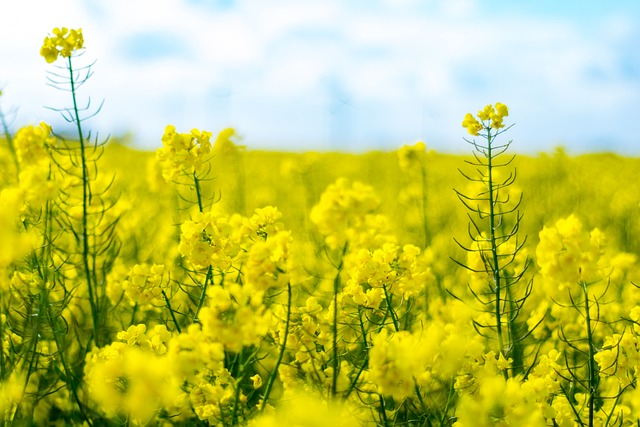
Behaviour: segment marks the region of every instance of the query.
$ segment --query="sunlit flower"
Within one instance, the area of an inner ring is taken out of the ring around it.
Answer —
[[[70,30],[65,27],[53,29],[53,36],[49,36],[45,37],[43,45],[40,51],[41,56],[43,56],[48,63],[52,63],[60,56],[69,58],[74,52],[83,48],[84,44],[82,29],[72,29]]]

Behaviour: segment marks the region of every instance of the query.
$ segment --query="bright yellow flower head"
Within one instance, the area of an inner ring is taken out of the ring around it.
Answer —
[[[495,109],[498,115],[502,117],[505,117],[509,115],[507,106],[501,103],[497,102],[495,105]]]
[[[471,135],[476,136],[480,133],[479,132],[483,127],[483,125],[474,118],[471,114],[472,113],[467,113],[462,123],[462,126],[466,128]]]
[[[492,128],[497,130],[504,127],[503,120],[504,117],[509,115],[507,106],[498,102],[494,106],[490,104],[485,106],[483,109],[478,111],[477,116],[480,121],[477,120],[471,113],[467,113],[461,125],[466,128],[470,135],[477,136],[481,130],[485,129],[488,130]],[[484,123],[490,120],[490,124]]]
[[[53,29],[53,36],[49,36],[45,37],[40,53],[48,63],[53,63],[60,56],[65,57],[69,57],[76,51],[83,48],[84,42],[82,31],[82,29],[72,29],[70,30],[65,27]]]
[[[493,114],[496,114],[492,105],[488,105],[484,107],[484,109],[478,111],[477,116],[481,121],[489,120]]]

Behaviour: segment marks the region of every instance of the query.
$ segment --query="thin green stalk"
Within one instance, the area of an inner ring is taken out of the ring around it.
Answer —
[[[362,311],[362,307],[358,307],[358,314],[360,330],[362,334],[363,343],[364,357],[362,363],[352,381],[349,388],[345,394],[344,399],[346,400],[355,388],[357,384],[359,378],[362,373],[366,368],[368,364],[369,358],[369,348],[367,342],[367,334],[363,320]]]
[[[90,265],[90,253],[88,229],[88,206],[90,202],[90,189],[88,172],[85,149],[85,143],[77,101],[74,77],[71,56],[68,56],[68,66],[70,77],[71,92],[73,103],[74,120],[76,124],[81,157],[82,179],[82,254],[83,262],[87,284],[93,324],[93,338],[98,346],[103,345],[99,332],[98,306],[97,295],[95,295],[97,291],[94,287]]]
[[[594,356],[596,352],[593,339],[593,335],[591,325],[591,321],[589,309],[589,300],[587,286],[586,282],[581,282],[581,287],[583,288],[585,304],[585,316],[587,332],[588,354],[588,387],[589,387],[588,391],[589,427],[593,427],[594,423],[594,413],[595,409],[594,406],[597,390],[599,378]]]
[[[440,425],[445,427],[446,423],[446,419],[447,415],[448,412],[454,396],[455,390],[454,382],[452,380],[450,387],[448,397],[442,416],[440,420]]]
[[[383,425],[386,427],[390,426],[386,413],[385,405],[383,396],[379,393],[379,399],[381,416],[383,421]]]
[[[25,381],[23,389],[23,393],[25,394],[31,377],[36,368],[38,356],[37,347],[41,333],[42,314],[43,310],[47,305],[47,291],[43,282],[39,295],[38,293],[38,302],[34,313],[31,305],[26,313],[28,317],[27,319],[28,327],[31,327],[31,335],[32,342],[30,342],[29,359],[25,359],[23,368],[26,372]],[[35,317],[35,325],[31,325],[31,319]],[[28,366],[25,368],[28,362]]]
[[[333,369],[332,376],[332,381],[331,394],[334,398],[337,393],[338,372],[340,365],[338,355],[338,296],[340,284],[340,277],[343,266],[344,256],[347,250],[348,243],[345,243],[340,258],[339,264],[337,268],[337,272],[333,282],[333,309],[334,307],[332,330],[333,357],[332,364]]]
[[[161,292],[166,303],[172,319],[178,333],[181,333],[181,329],[175,316],[174,310],[173,310],[169,299],[164,290],[161,291]]]
[[[260,412],[263,412],[266,406],[269,396],[277,375],[279,367],[282,362],[285,352],[290,326],[290,321],[292,297],[292,292],[290,283],[287,283],[287,311],[285,325],[285,330],[281,347],[276,363],[270,375],[264,392],[260,409]]]
[[[400,330],[398,321],[397,316],[394,309],[393,309],[391,300],[392,296],[388,292],[387,288],[385,284],[383,284],[383,288],[388,312],[392,320],[394,327],[395,331],[397,332]]]
[[[193,175],[193,177],[197,200],[199,210],[202,214],[203,210],[203,206],[201,192],[200,181],[197,176],[197,174],[194,170]]]
[[[427,189],[426,162],[425,158],[425,163],[421,162],[421,166],[422,192],[422,207],[423,225],[424,243],[423,241],[424,248],[427,248],[430,238],[429,232],[429,228],[427,216]]]
[[[77,390],[77,383],[65,357],[63,346],[58,336],[56,326],[51,311],[51,305],[49,304],[46,311],[49,324],[52,330],[52,334],[58,350],[58,355],[63,366],[67,386],[69,389],[77,405],[83,420],[91,427],[93,425],[91,420],[85,412],[85,408],[80,399]]]
[[[420,388],[417,382],[414,377],[414,390],[415,392],[422,409],[425,416],[428,416],[428,409],[421,394]]]
[[[6,376],[6,370],[4,356],[4,340],[0,338],[0,381],[4,381],[4,380]],[[5,330],[4,332],[5,327],[4,322],[3,323],[1,316],[0,318],[0,337],[4,337],[5,335]],[[6,312],[6,309],[2,311]]]
[[[209,266],[206,275],[205,282],[203,286],[201,296],[199,300],[198,306],[194,314],[192,321],[197,323],[198,319],[198,315],[200,311],[204,304],[206,298],[206,294],[208,286],[213,280],[213,271],[211,266]]]
[[[504,355],[504,345],[502,333],[501,304],[501,294],[502,288],[499,262],[498,255],[498,249],[495,232],[496,224],[495,225],[496,214],[495,209],[493,172],[492,159],[493,161],[492,150],[492,143],[491,128],[487,128],[487,158],[489,207],[490,237],[493,275],[495,300],[495,309],[496,331],[498,336],[499,348],[500,352]],[[506,380],[508,377],[508,370],[504,370],[503,374]]]
[[[508,325],[508,334],[511,345],[510,356],[513,361],[512,364],[512,376],[515,377],[516,375],[524,372],[524,346],[522,341],[518,336],[519,331],[518,326],[513,316],[509,316]],[[510,286],[505,286],[506,292],[506,296],[509,302],[509,309],[511,313],[516,312],[517,308]]]
[[[243,356],[243,352],[241,349],[239,356],[240,360],[239,361],[239,367],[240,371],[238,380],[236,382],[234,401],[231,423],[232,426],[236,426],[238,417],[238,409],[240,401],[240,396],[241,390],[240,383],[244,380],[246,372],[245,367],[245,362]]]

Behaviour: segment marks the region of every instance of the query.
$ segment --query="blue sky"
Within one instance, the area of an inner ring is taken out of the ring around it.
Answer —
[[[550,151],[560,144],[571,152],[612,151],[640,156],[640,138],[635,128],[640,121],[640,5],[637,0],[598,1],[506,0],[239,0],[62,0],[55,2],[1,0],[4,20],[0,30],[0,85],[5,93],[0,100],[3,111],[12,110],[14,127],[44,120],[61,129],[61,120],[44,106],[66,106],[65,96],[46,85],[46,71],[53,68],[37,55],[43,38],[54,26],[83,27],[87,50],[81,60],[96,60],[94,75],[80,94],[105,101],[102,112],[86,124],[102,135],[132,132],[139,147],[156,148],[166,123],[186,132],[193,127],[215,131],[233,125],[249,148],[295,150],[344,150],[391,149],[420,140],[440,152],[468,152],[461,121],[466,112],[474,112],[489,103],[502,102],[511,107],[510,123],[516,123],[507,136],[514,141],[514,150],[530,153]]]

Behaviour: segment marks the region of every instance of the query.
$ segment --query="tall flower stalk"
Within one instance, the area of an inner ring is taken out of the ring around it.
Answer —
[[[516,194],[512,187],[516,178],[515,170],[501,178],[502,170],[511,164],[515,156],[502,160],[502,155],[506,153],[512,142],[498,143],[497,138],[509,129],[504,127],[503,120],[508,114],[508,108],[503,104],[497,102],[494,106],[488,105],[478,112],[477,118],[468,112],[462,124],[472,136],[478,136],[484,141],[466,140],[473,148],[474,160],[466,162],[476,168],[476,174],[472,175],[459,171],[471,184],[469,195],[455,189],[459,199],[469,211],[469,236],[472,240],[471,246],[455,242],[468,253],[467,262],[454,261],[471,272],[472,278],[476,283],[468,285],[476,300],[492,314],[494,322],[490,324],[476,322],[474,326],[482,335],[484,330],[493,330],[498,344],[497,351],[513,361],[513,374],[524,371],[523,340],[526,336],[518,317],[531,291],[531,282],[520,292],[515,286],[520,282],[529,266],[529,260],[522,250],[527,239],[518,240],[518,234],[522,218],[519,208],[523,193]],[[504,370],[505,379],[509,371]],[[483,282],[488,275],[488,282]]]
[[[72,106],[63,108],[49,108],[60,113],[65,121],[74,125],[76,138],[70,141],[64,141],[58,152],[57,164],[62,174],[77,178],[80,193],[79,197],[73,195],[74,189],[69,189],[60,203],[62,215],[59,220],[63,229],[71,230],[75,239],[78,253],[81,259],[79,268],[86,284],[92,322],[92,341],[100,347],[108,342],[108,335],[102,314],[106,309],[106,300],[103,287],[104,277],[118,250],[119,245],[115,235],[115,226],[118,220],[107,215],[115,202],[108,202],[104,196],[111,183],[99,190],[94,188],[98,169],[96,163],[100,155],[101,143],[88,144],[91,139],[91,132],[86,132],[83,126],[83,122],[98,114],[102,105],[92,111],[90,99],[85,107],[79,107],[78,90],[93,75],[92,64],[81,67],[74,67],[74,58],[80,55],[84,47],[84,39],[81,29],[54,28],[52,35],[46,37],[40,52],[48,63],[53,63],[60,57],[65,58],[66,74],[59,72],[50,72],[48,79],[50,85],[57,89],[69,92],[71,96]],[[82,209],[80,214],[74,217],[70,212],[78,206]],[[99,262],[100,255],[108,255]]]

